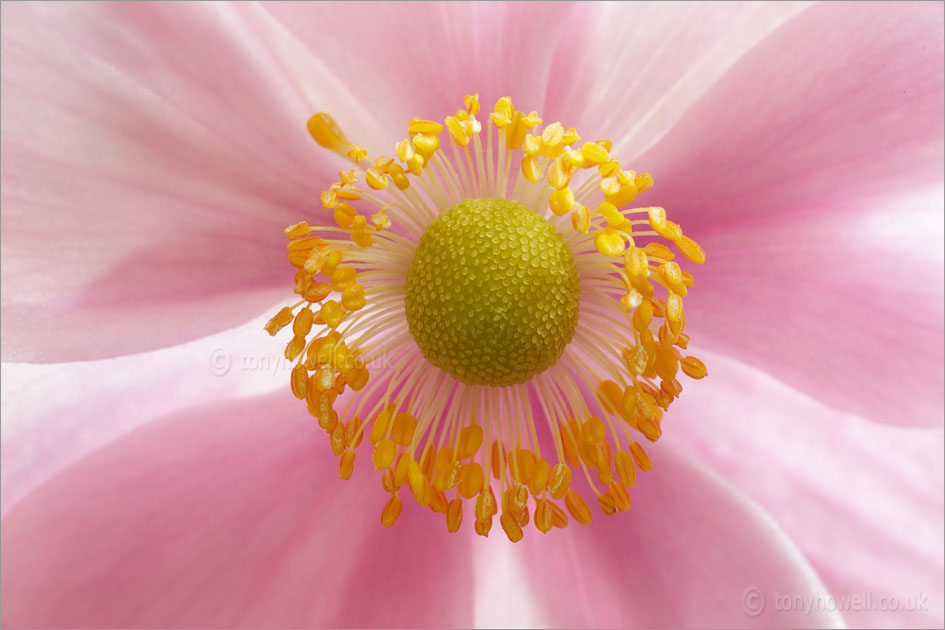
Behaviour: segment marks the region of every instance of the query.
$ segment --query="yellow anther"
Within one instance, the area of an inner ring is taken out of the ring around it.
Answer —
[[[358,367],[349,371],[346,376],[348,384],[353,391],[359,391],[363,389],[369,380],[370,374],[368,369],[364,367]]]
[[[470,139],[465,127],[461,121],[455,117],[451,116],[445,119],[447,129],[451,137],[456,144],[461,147],[467,146],[470,140]]]
[[[457,497],[450,502],[447,509],[446,518],[448,531],[454,533],[459,530],[462,522],[462,499]]]
[[[629,452],[622,450],[618,450],[614,457],[614,466],[617,478],[620,484],[627,488],[632,488],[635,482],[635,467],[633,463],[632,457]]]
[[[345,288],[355,283],[356,279],[356,272],[354,268],[350,267],[337,267],[331,275],[330,285],[333,290],[340,292]]]
[[[590,226],[590,213],[587,207],[581,204],[576,204],[573,209],[572,214],[572,225],[576,232],[587,233]]]
[[[477,114],[480,110],[479,101],[479,97],[478,93],[471,95],[466,95],[464,98],[464,105],[468,114],[473,115]]]
[[[330,432],[330,443],[332,451],[335,456],[341,456],[345,448],[345,429],[343,423],[337,423]]]
[[[341,253],[336,251],[327,255],[321,268],[321,272],[326,278],[330,278],[339,264],[342,262],[343,258]]]
[[[347,149],[350,144],[337,124],[331,116],[323,112],[319,112],[312,116],[307,122],[307,129],[314,140],[320,145],[325,148],[339,152]]]
[[[345,229],[350,228],[354,220],[357,215],[357,211],[350,205],[346,203],[339,203],[334,209],[334,218],[337,225]]]
[[[685,374],[691,378],[696,379],[704,378],[707,374],[707,368],[701,360],[693,356],[688,356],[680,359],[680,366]]]
[[[509,465],[513,478],[523,484],[528,485],[533,477],[537,462],[534,453],[526,449],[518,448],[509,454]]]
[[[483,521],[488,519],[497,513],[498,509],[494,495],[490,487],[486,485],[477,497],[474,507],[474,515],[477,521]]]
[[[387,502],[384,507],[381,514],[381,522],[384,527],[391,527],[396,522],[402,511],[402,502],[395,493]]]
[[[491,448],[491,462],[492,474],[495,479],[500,479],[501,477],[502,466],[503,466],[506,458],[505,449],[498,441],[493,441]]]
[[[292,307],[285,307],[279,310],[265,325],[265,330],[272,336],[274,336],[283,328],[293,321]]]
[[[696,264],[703,264],[705,261],[705,254],[702,248],[693,240],[686,236],[682,236],[676,240],[676,246],[685,257]]]
[[[547,533],[553,527],[553,512],[550,503],[547,499],[538,499],[536,503],[535,515],[534,519],[536,528],[543,533]]]
[[[406,190],[410,185],[409,180],[406,176],[404,169],[399,164],[395,164],[390,167],[389,174],[390,176],[399,190]]]
[[[631,374],[637,376],[642,375],[646,368],[648,359],[646,351],[641,345],[637,345],[631,348],[626,357],[626,363]],[[628,388],[628,391],[633,391],[632,388]]]
[[[620,406],[620,402],[622,398],[622,391],[619,385],[613,381],[609,380],[604,380],[600,382],[598,390],[598,398],[606,411],[611,414],[615,415],[619,413]]]
[[[408,172],[417,176],[421,175],[423,172],[425,161],[424,157],[417,152],[406,161]]]
[[[333,367],[325,366],[318,369],[311,377],[309,385],[319,392],[323,393],[331,389],[335,386],[335,373]]]
[[[436,122],[428,120],[424,120],[419,118],[415,118],[409,123],[408,132],[411,134],[422,134],[428,136],[435,136],[439,134],[443,131],[443,126]]]
[[[549,158],[555,158],[560,155],[564,147],[564,129],[560,122],[554,122],[544,128],[541,135],[543,147],[543,151]]]
[[[323,192],[320,197],[323,207],[327,209],[335,207],[338,203],[338,199],[335,188],[331,188],[328,190]]]
[[[432,489],[429,507],[434,513],[446,514],[449,506],[449,502],[444,493],[436,489]]]
[[[613,516],[616,512],[616,507],[614,499],[610,494],[598,494],[597,497],[600,508],[603,513],[608,516]]]
[[[551,495],[555,499],[560,499],[565,496],[569,489],[571,480],[572,472],[568,465],[562,462],[558,462],[551,470],[548,483],[548,489]]]
[[[607,150],[603,148],[600,144],[591,142],[581,146],[580,151],[584,158],[586,164],[589,165],[596,166],[604,163],[610,158]]]
[[[287,360],[294,361],[304,349],[306,341],[304,337],[300,337],[296,336],[287,344],[284,355]]]
[[[569,146],[581,140],[581,138],[574,127],[568,128],[563,137],[565,145]]]
[[[671,261],[666,261],[659,268],[659,275],[665,282],[671,285],[679,285],[683,291],[682,295],[685,295],[685,287],[682,286],[683,280],[682,271],[678,264]]]
[[[573,193],[568,187],[552,192],[549,197],[549,204],[550,208],[555,215],[562,216],[571,211],[575,204]]]
[[[662,243],[648,243],[644,249],[647,256],[661,259],[665,261],[672,261],[675,257],[671,250]]]
[[[427,156],[431,155],[439,149],[440,145],[439,137],[419,134],[413,138],[413,143],[417,151]]]
[[[675,322],[679,321],[683,313],[683,305],[682,298],[678,295],[674,293],[668,293],[666,300],[666,309],[665,311],[666,319],[671,322]]]
[[[331,291],[331,286],[329,286],[327,282],[313,282],[308,288],[302,296],[310,303],[320,302],[326,298]]]
[[[620,302],[621,306],[628,312],[629,312],[638,307],[644,299],[642,294],[635,289],[631,288],[621,299]]]
[[[537,182],[541,177],[543,167],[539,160],[533,156],[529,155],[525,155],[522,159],[521,166],[522,172],[527,180],[533,183]]]
[[[306,396],[308,380],[308,376],[307,371],[304,366],[299,365],[293,368],[290,374],[290,384],[291,390],[294,396],[299,399],[304,399]]]
[[[661,430],[658,424],[649,420],[641,420],[638,424],[639,431],[651,442],[656,442],[661,436]]]
[[[600,173],[602,178],[610,178],[618,171],[620,167],[619,163],[616,159],[612,158],[599,166],[598,169]]]
[[[369,187],[375,190],[380,190],[385,189],[388,185],[387,175],[375,168],[366,170],[365,180]]]
[[[605,228],[603,231],[596,233],[594,241],[596,249],[602,254],[606,256],[619,257],[624,254],[625,246],[625,237],[617,231],[611,228]]]
[[[554,159],[548,169],[547,180],[550,185],[557,190],[562,189],[568,185],[573,174],[572,167],[567,166],[562,158]]]
[[[347,152],[348,157],[350,157],[355,163],[359,163],[367,157],[368,153],[365,149],[362,148],[360,144],[355,144],[353,148]]]
[[[585,160],[583,154],[579,151],[574,151],[567,147],[566,146],[560,158],[565,166],[569,168],[572,176],[576,169],[585,168]]]
[[[523,122],[524,118],[522,112],[514,112],[511,124],[506,128],[506,147],[513,150],[521,147],[524,142],[527,132],[527,128]]]
[[[645,250],[632,246],[624,252],[624,267],[628,274],[633,278],[644,279],[649,276],[649,272],[647,256]]]
[[[524,154],[529,156],[538,157],[542,149],[542,144],[540,136],[528,135],[525,139],[522,150]]]
[[[660,236],[672,241],[677,241],[683,237],[683,233],[679,225],[671,221],[666,221],[664,225],[659,229],[653,228]]]
[[[474,528],[477,534],[482,536],[487,537],[491,529],[492,523],[491,518],[486,520],[476,520]]]
[[[522,118],[522,124],[526,130],[532,130],[543,122],[536,111],[531,111],[530,113]]]
[[[397,453],[397,446],[392,440],[386,439],[376,444],[373,450],[372,459],[375,469],[380,470],[390,467],[393,463]]]
[[[586,445],[594,445],[603,440],[606,434],[606,428],[600,417],[592,417],[582,425],[582,437]]]
[[[369,442],[372,444],[376,444],[386,435],[388,427],[392,417],[392,410],[389,408],[380,412],[375,416],[369,436]]]
[[[347,451],[342,454],[339,463],[339,478],[346,480],[350,478],[353,471],[355,459],[355,453],[352,451]]]
[[[343,170],[338,172],[339,178],[339,183],[338,185],[342,187],[352,185],[357,182],[357,177],[356,173],[354,169],[347,170]],[[356,148],[360,146],[357,144]]]
[[[495,105],[494,110],[490,117],[495,127],[499,129],[511,124],[514,112],[510,97],[503,97],[498,99]]]
[[[483,435],[482,428],[478,425],[471,425],[464,428],[460,434],[458,449],[458,453],[461,459],[465,459],[473,456],[479,449],[482,443]]]
[[[323,302],[319,313],[321,318],[328,327],[335,328],[340,324],[344,316],[344,312],[336,301],[332,300]]]
[[[417,425],[417,420],[411,415],[407,413],[398,413],[395,418],[392,430],[392,436],[395,442],[402,446],[409,446],[413,439],[415,430]]]
[[[601,188],[604,193],[605,199],[618,207],[621,207],[630,204],[635,198],[637,194],[637,190],[632,182],[628,183],[621,183],[618,178],[615,184],[610,184],[605,188],[603,181],[609,181],[610,177],[602,181]]]
[[[371,224],[378,230],[390,228],[392,224],[387,214],[386,209],[382,209],[371,215]]]
[[[627,219],[622,215],[612,203],[605,201],[600,204],[597,209],[598,213],[603,216],[610,226],[610,227],[617,228],[621,226],[625,223],[629,223]]]
[[[353,284],[343,289],[341,299],[343,307],[347,310],[352,312],[362,309],[366,304],[366,300],[363,286],[357,284]]]
[[[480,463],[470,463],[462,466],[458,491],[461,497],[469,499],[477,495],[483,489],[483,472]]]
[[[294,335],[298,337],[306,337],[311,330],[314,317],[314,313],[307,307],[300,310],[294,319],[293,328]]]
[[[652,187],[654,182],[651,175],[647,173],[641,173],[634,178],[634,184],[637,189],[638,193],[644,192]]]
[[[529,485],[529,489],[533,495],[538,496],[547,486],[550,476],[550,464],[544,460],[538,460],[533,477]]]
[[[615,506],[618,511],[629,511],[631,504],[631,500],[626,488],[622,485],[617,483],[610,483],[609,486],[608,494],[612,499]]]
[[[574,519],[580,523],[585,524],[589,524],[592,519],[592,515],[584,499],[576,491],[569,490],[565,497],[565,504],[568,510]]]
[[[401,161],[406,162],[412,158],[415,153],[414,147],[409,138],[395,143],[395,152],[397,156]]]
[[[523,536],[522,530],[517,520],[507,512],[504,512],[500,518],[500,524],[511,542],[515,543],[521,540]]]
[[[290,241],[310,234],[313,229],[308,226],[307,222],[304,221],[285,228],[285,234]]]
[[[407,456],[406,473],[407,471],[407,479],[411,492],[418,504],[423,505],[427,505],[429,501],[429,488],[423,475],[419,464],[411,457]]]
[[[649,457],[640,445],[634,442],[629,445],[630,452],[637,466],[643,471],[648,471],[652,469],[653,465]]]
[[[648,329],[649,325],[653,318],[654,312],[653,303],[648,300],[641,302],[639,307],[635,310],[632,318],[632,322],[635,329],[641,332]]]

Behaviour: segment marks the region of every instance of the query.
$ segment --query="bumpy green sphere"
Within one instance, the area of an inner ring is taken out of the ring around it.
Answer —
[[[477,199],[463,201],[432,220],[421,239],[407,275],[405,308],[409,329],[426,359],[465,383],[504,386],[525,382],[554,364],[572,338],[578,318],[580,294],[579,277],[570,247],[552,225],[518,202],[501,199]]]

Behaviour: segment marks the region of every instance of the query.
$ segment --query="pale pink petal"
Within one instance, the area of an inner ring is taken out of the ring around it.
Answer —
[[[945,619],[943,556],[945,549],[943,443],[943,429],[898,428],[872,423],[848,413],[837,412],[734,360],[713,354],[706,357],[711,376],[688,387],[674,407],[663,439],[684,448],[693,459],[713,468],[772,513],[819,571],[851,627],[941,627]]]
[[[633,490],[631,511],[606,518],[593,504],[593,521],[587,528],[572,522],[565,531],[555,530],[544,536],[530,527],[527,536],[515,546],[503,540],[500,552],[513,555],[523,564],[526,580],[510,588],[506,596],[513,600],[527,593],[543,603],[543,616],[532,621],[532,626],[557,627],[840,627],[843,619],[834,612],[819,612],[810,615],[776,610],[773,599],[780,592],[808,598],[828,598],[828,592],[799,550],[767,512],[716,478],[666,447],[654,453],[655,469],[640,475]],[[485,553],[492,540],[473,544],[473,554]]]
[[[406,122],[416,116],[439,120],[463,107],[463,95],[480,93],[482,109],[489,112],[497,98],[510,95],[517,107],[527,110],[541,108],[550,85],[558,80],[550,71],[556,48],[573,45],[572,31],[576,23],[595,10],[587,5],[567,3],[436,3],[420,2],[398,3],[336,3],[313,6],[291,2],[265,3],[265,7],[285,28],[315,53],[320,61],[349,82],[349,87],[370,109],[391,143],[406,136]]]
[[[943,30],[943,12],[941,4],[908,3],[856,5],[827,3],[805,11],[756,46],[652,149],[635,162],[634,167],[655,173],[656,188],[640,198],[645,205],[662,205],[708,252],[708,264],[698,270],[687,321],[710,347],[736,356],[833,405],[882,422],[925,425],[942,423],[942,314]]]
[[[305,120],[319,108],[343,111],[347,123],[370,121],[331,71],[316,65],[306,66],[308,84],[302,87],[271,48],[247,23],[248,6],[220,4],[73,4],[41,3],[2,6],[2,295],[4,359],[29,362],[93,359],[161,347],[222,330],[255,316],[274,301],[275,289],[285,287],[284,226],[322,213],[317,192],[333,178],[338,166],[307,135]]]
[[[783,3],[723,2],[650,3],[585,3],[575,8],[569,23],[569,37],[556,48],[543,112],[547,118],[578,126],[578,130],[591,138],[610,137],[619,149],[621,159],[629,159],[638,155],[658,141],[686,111],[742,56],[770,33],[809,6],[806,2]]]
[[[468,626],[471,621],[471,570],[467,540],[449,535],[441,519],[410,502],[393,529],[382,529],[378,518],[386,495],[364,454],[350,482],[337,480],[337,460],[331,455],[324,432],[299,409],[296,399],[277,394],[195,408],[163,418],[92,454],[33,493],[4,519],[2,533],[2,620],[4,627],[439,627]]]
[[[154,419],[193,406],[225,398],[235,398],[278,389],[291,397],[287,389],[291,364],[282,355],[283,343],[263,332],[263,320],[258,319],[242,327],[166,349],[96,361],[53,364],[0,364],[0,405],[3,421],[0,431],[0,454],[4,463],[0,473],[0,515],[5,515],[30,491],[82,457]]]

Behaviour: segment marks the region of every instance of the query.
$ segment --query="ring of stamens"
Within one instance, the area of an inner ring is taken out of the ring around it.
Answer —
[[[681,268],[667,242],[693,264],[704,263],[704,251],[657,207],[628,207],[654,183],[649,175],[622,169],[607,140],[583,143],[575,130],[553,122],[537,132],[539,115],[515,110],[509,98],[499,99],[485,128],[477,119],[479,96],[467,96],[464,108],[443,122],[413,119],[393,158],[380,156],[370,162],[360,145],[351,145],[328,114],[316,114],[307,125],[314,140],[357,165],[321,195],[323,206],[333,214],[336,226],[310,226],[305,222],[287,227],[288,259],[295,269],[296,304],[281,309],[265,326],[272,336],[290,325],[293,333],[284,356],[294,362],[289,386],[326,433],[343,479],[351,477],[358,448],[365,442],[390,498],[381,511],[381,524],[392,527],[402,511],[401,491],[405,489],[417,503],[443,515],[449,531],[458,531],[464,518],[473,518],[476,532],[488,536],[495,516],[511,541],[520,540],[530,519],[542,533],[574,520],[588,524],[593,516],[573,475],[578,470],[606,516],[628,509],[637,470],[650,470],[652,463],[637,439],[658,440],[665,412],[682,391],[678,372],[697,379],[707,374],[700,359],[682,354],[689,344],[682,302],[694,279]],[[413,335],[405,309],[409,272],[423,235],[439,214],[467,199],[512,199],[564,234],[580,283],[580,316],[560,355],[525,381],[499,386],[469,384],[436,366]],[[342,405],[339,398],[348,388],[356,392]],[[550,436],[551,452],[539,437],[539,431]]]

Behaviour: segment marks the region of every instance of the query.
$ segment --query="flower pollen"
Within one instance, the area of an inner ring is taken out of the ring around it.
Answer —
[[[500,98],[483,126],[477,94],[441,123],[415,117],[407,126],[407,136],[393,147],[392,156],[369,158],[367,149],[349,142],[332,116],[319,112],[307,122],[313,140],[353,164],[320,197],[335,225],[299,223],[286,228],[288,261],[295,269],[295,303],[280,309],[264,327],[272,336],[291,326],[285,357],[294,363],[289,386],[324,432],[343,479],[352,478],[358,449],[365,451],[390,497],[379,513],[382,526],[391,528],[404,510],[403,494],[442,517],[450,533],[472,518],[475,532],[488,537],[496,516],[506,537],[517,543],[530,523],[541,533],[592,520],[594,503],[606,517],[629,509],[637,473],[650,470],[653,464],[640,442],[660,439],[666,410],[682,394],[681,373],[696,380],[708,374],[703,362],[684,352],[689,345],[683,301],[695,280],[679,263],[703,264],[705,252],[659,207],[632,207],[636,198],[653,186],[651,175],[624,169],[613,154],[610,140],[582,141],[576,130],[515,109],[508,97]]]

